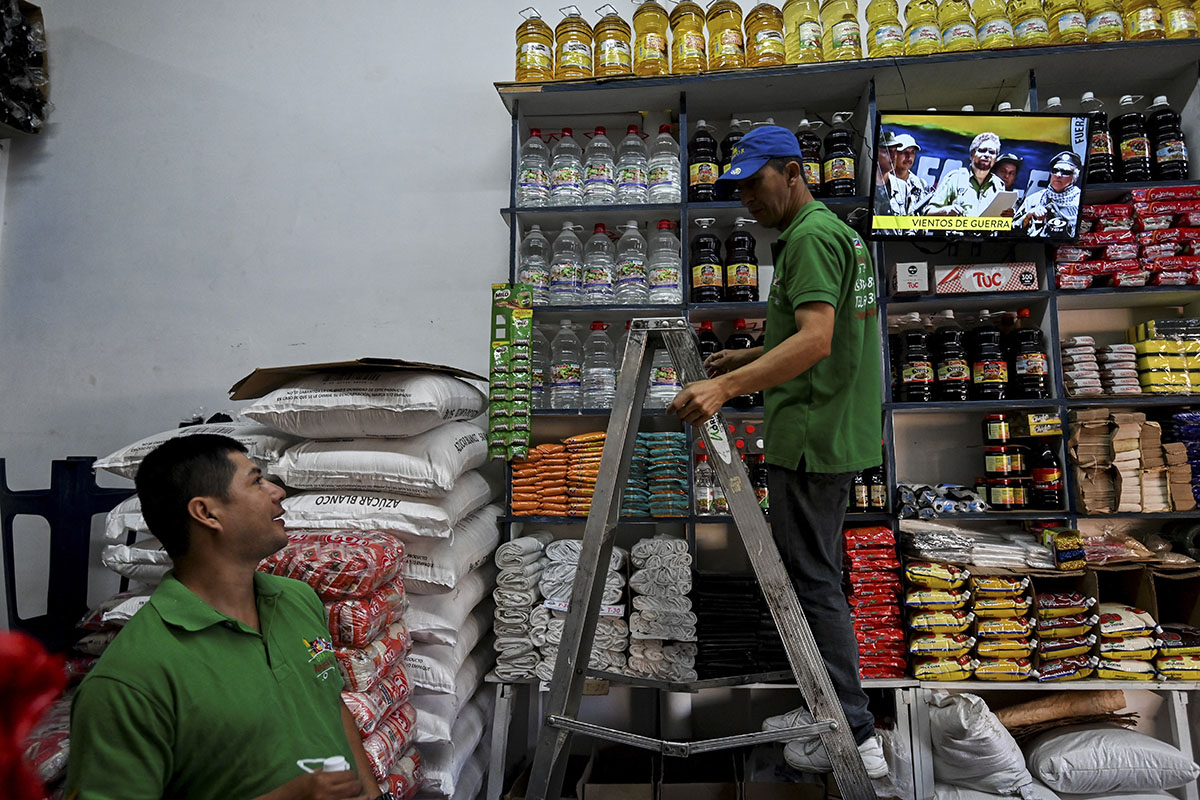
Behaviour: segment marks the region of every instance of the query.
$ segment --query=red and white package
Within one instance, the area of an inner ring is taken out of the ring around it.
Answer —
[[[1174,215],[1170,214],[1161,214],[1138,217],[1135,227],[1138,232],[1144,231],[1161,230],[1173,227]]]
[[[379,783],[385,780],[397,758],[406,750],[412,737],[417,715],[416,709],[409,702],[392,710],[376,727],[372,734],[363,740],[363,746],[375,777]]]
[[[860,647],[878,643],[893,642],[905,643],[906,639],[904,630],[897,626],[874,628],[855,628],[855,635]]]
[[[885,556],[874,556],[864,557],[860,554],[870,551],[850,551],[846,558],[846,566],[851,570],[851,581],[853,582],[856,573],[863,571],[876,571],[899,570],[901,566],[899,561],[892,552]]]
[[[879,656],[865,657],[860,653],[860,670],[870,669],[874,670],[885,669],[899,672],[901,677],[907,666],[907,662],[904,657],[890,656]]]
[[[1137,201],[1133,203],[1134,212],[1140,217],[1159,215],[1170,215],[1186,213],[1200,210],[1200,199],[1177,199],[1148,201]]]
[[[273,574],[304,581],[324,600],[336,600],[367,595],[393,579],[401,572],[405,559],[404,546],[399,540],[387,534],[371,531],[352,534],[320,531],[289,535],[289,544],[267,559],[262,567]]]
[[[1164,243],[1146,244],[1139,245],[1139,256],[1143,259],[1153,259],[1169,257],[1176,255],[1179,251],[1179,247],[1177,243],[1171,242],[1162,242]]]
[[[347,691],[358,692],[369,690],[398,663],[402,663],[412,646],[411,636],[404,622],[400,620],[390,624],[383,636],[362,648],[339,647],[335,649],[339,670],[343,677]]]
[[[1200,211],[1194,210],[1177,215],[1176,220],[1176,224],[1180,227],[1200,227]]]
[[[1096,232],[1081,234],[1075,240],[1074,245],[1081,247],[1096,247],[1111,244],[1127,243],[1139,241],[1132,231],[1111,231],[1109,232]]]
[[[886,547],[894,548],[896,544],[895,534],[889,527],[883,526],[872,526],[874,527],[848,528],[843,531],[845,546],[846,551],[861,549],[874,549]]]
[[[1088,275],[1065,274],[1060,272],[1056,276],[1056,282],[1057,288],[1067,290],[1084,290],[1090,288],[1092,281],[1092,276]]]
[[[1187,228],[1177,227],[1160,230],[1146,231],[1136,234],[1137,240],[1140,244],[1145,244],[1163,242],[1177,242],[1200,241],[1200,228]]]
[[[1092,259],[1093,249],[1082,247],[1064,245],[1056,248],[1055,253],[1055,262],[1076,262],[1090,260]]]
[[[1135,243],[1118,244],[1108,245],[1103,248],[1102,257],[1105,260],[1110,260],[1125,261],[1137,259],[1139,254],[1139,246]]]
[[[371,734],[390,709],[401,706],[409,701],[412,691],[403,663],[394,666],[386,677],[369,690],[361,692],[342,692],[342,700],[353,716],[360,734],[365,737]]]
[[[71,657],[66,659],[64,669],[69,684],[74,684],[80,682],[93,669],[99,658],[95,656],[85,656],[81,657]]]
[[[1164,186],[1156,187],[1131,189],[1129,195],[1132,202],[1148,202],[1170,200],[1200,199],[1200,186]]]
[[[899,598],[899,592],[894,593],[866,594],[853,594],[846,598],[851,609],[870,606],[885,606],[891,604],[898,604]]]
[[[417,793],[422,783],[421,766],[421,755],[415,748],[410,748],[396,759],[393,763],[390,771],[384,780],[380,782],[381,787],[386,793],[390,793],[395,800],[407,800]]]
[[[67,765],[70,730],[70,714],[74,691],[70,691],[60,696],[34,727],[25,741],[24,759],[30,765],[42,782],[48,784],[56,781],[65,775]]]
[[[325,603],[326,616],[335,645],[343,647],[364,647],[379,636],[381,632],[399,618],[406,605],[406,597],[402,580],[397,578],[364,597]]]
[[[1149,285],[1160,286],[1167,286],[1172,285],[1179,286],[1196,284],[1196,273],[1192,272],[1174,271],[1164,271],[1162,272],[1153,272],[1148,282]]]
[[[1142,287],[1146,285],[1151,273],[1146,270],[1120,272],[1110,275],[1111,285],[1115,287]]]
[[[1188,271],[1200,269],[1200,256],[1190,255],[1180,255],[1182,256],[1159,257],[1147,262],[1146,266],[1150,269],[1158,271]]]
[[[1126,231],[1133,230],[1135,223],[1134,218],[1128,217],[1121,219],[1097,219],[1094,231],[1099,232]]]
[[[123,627],[135,613],[149,601],[150,595],[130,592],[125,592],[114,595],[98,604],[95,609],[90,610],[77,625],[81,630],[95,631]]]
[[[1060,275],[1066,274],[1091,276],[1096,275],[1109,274],[1122,271],[1129,270],[1130,266],[1129,261],[1117,260],[1098,260],[1094,261],[1061,263],[1056,265],[1056,272]]]
[[[1096,219],[1106,218],[1111,219],[1128,218],[1133,215],[1133,205],[1126,203],[1119,204],[1085,204],[1080,207],[1079,214],[1081,218]]]

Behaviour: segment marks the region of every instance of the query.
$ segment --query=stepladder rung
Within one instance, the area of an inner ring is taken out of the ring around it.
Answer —
[[[823,720],[807,725],[753,732],[693,741],[677,741],[653,738],[560,716],[551,715],[546,718],[547,725],[604,740],[658,752],[668,756],[685,758],[691,755],[749,746],[772,742],[814,738],[835,729],[833,721]]]

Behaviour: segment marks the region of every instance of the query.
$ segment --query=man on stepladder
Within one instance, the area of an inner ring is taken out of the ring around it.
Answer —
[[[863,239],[813,196],[805,182],[796,136],[782,127],[766,126],[749,131],[734,150],[730,168],[719,180],[737,181],[742,203],[763,226],[782,231],[772,248],[775,271],[767,302],[765,339],[763,348],[717,352],[704,363],[712,378],[687,384],[668,408],[693,426],[703,424],[735,396],[765,390],[765,436],[773,535],[871,778],[884,777],[888,770],[859,676],[857,646],[842,585],[842,528],[854,472],[881,464],[881,374],[874,271]],[[832,767],[819,737],[790,743],[785,751],[789,765],[804,771],[827,772]]]

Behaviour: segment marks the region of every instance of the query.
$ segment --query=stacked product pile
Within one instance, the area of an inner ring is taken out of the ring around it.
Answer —
[[[1111,513],[1161,512],[1194,509],[1196,498],[1191,489],[1190,455],[1187,444],[1181,441],[1162,443],[1163,433],[1160,423],[1147,420],[1143,412],[1111,412],[1106,408],[1072,410],[1071,451],[1077,478],[1078,503],[1086,513]],[[1180,435],[1192,437],[1196,433],[1188,427],[1186,412],[1174,416],[1167,432],[1169,439],[1178,439]]]
[[[915,657],[913,661],[913,677],[922,680],[964,680],[971,677],[979,662],[970,656],[976,639],[967,634],[975,617],[967,608],[973,594],[966,587],[970,572],[956,565],[930,562],[910,562],[904,572],[906,587],[904,603],[909,615],[908,623],[912,633],[909,648]]]
[[[1033,638],[1029,635],[1031,624],[1029,614],[1032,602],[1029,592],[1030,582],[1028,578],[999,575],[972,575],[970,583],[972,594],[972,612],[975,616],[975,653],[976,657],[975,676],[979,680],[1017,681],[1027,679],[1032,672]]]
[[[651,450],[649,441],[640,432],[636,438],[626,485],[622,488],[620,515],[626,517],[645,517],[650,515],[650,498],[649,471]]]
[[[1141,609],[1121,603],[1104,602],[1098,605],[1100,639],[1099,656],[1096,672],[1098,678],[1107,679],[1152,680],[1157,676],[1154,663],[1163,642],[1160,638],[1162,631],[1151,614]]]
[[[1200,627],[1182,623],[1163,623],[1159,655],[1155,662],[1156,670],[1163,679],[1200,680]]]
[[[1060,344],[1064,384],[1069,396],[1093,396],[1103,394],[1104,390],[1094,337],[1088,336],[1077,336],[1064,340]]]
[[[696,666],[701,678],[708,678],[753,673],[757,671],[760,640],[757,627],[753,627],[746,622],[760,618],[761,592],[754,576],[733,575],[697,572],[693,594],[696,611],[698,639]]]
[[[570,498],[567,477],[569,460],[564,444],[548,443],[531,448],[528,459],[512,461],[512,497],[510,505],[513,515],[567,516],[570,509]]]
[[[1006,530],[999,532],[972,530],[951,522],[912,520],[902,520],[900,526],[903,536],[904,553],[907,557],[922,560],[941,560],[984,568],[1030,569],[1056,569],[1051,549],[1039,542],[1033,533],[1016,530]]]
[[[1139,377],[1137,362],[1137,354],[1135,346],[1130,344],[1112,344],[1099,348],[1097,355],[1101,370],[1102,388],[1105,394],[1117,395],[1142,394],[1142,387]]]
[[[689,462],[685,432],[671,432],[648,433],[638,433],[639,442],[645,441],[647,447],[648,509],[651,517],[686,517],[689,512]]]
[[[553,538],[549,532],[534,532],[499,545],[495,554],[495,563],[499,571],[496,578],[494,624],[494,646],[497,653],[495,671],[500,680],[509,681],[533,678],[541,657],[533,642],[531,614],[542,602],[539,584],[548,561],[543,555],[545,547]]]
[[[692,588],[691,556],[685,539],[660,535],[638,541],[631,549],[631,562],[636,569],[629,578],[632,610],[629,619],[630,638],[628,672],[633,675],[671,682],[691,682],[697,679],[695,664],[697,649],[697,620],[689,594]]]
[[[1127,346],[1135,354],[1139,380],[1144,392],[1155,394],[1200,394],[1200,318],[1173,318],[1147,321],[1126,331]]]
[[[900,611],[901,586],[895,536],[890,528],[880,527],[852,528],[844,530],[845,564],[849,572],[850,592],[848,598],[855,635],[858,643],[860,673],[862,678],[902,678],[906,668],[903,622]]]
[[[1186,411],[1176,413],[1171,416],[1166,433],[1169,441],[1163,445],[1168,474],[1168,487],[1171,495],[1173,508],[1182,511],[1193,510],[1200,499],[1200,413]]]
[[[1094,610],[1096,598],[1077,592],[1039,592],[1035,597],[1037,645],[1039,661],[1036,677],[1041,682],[1075,680],[1091,677],[1098,661],[1092,654],[1097,638],[1094,632],[1099,619]]]

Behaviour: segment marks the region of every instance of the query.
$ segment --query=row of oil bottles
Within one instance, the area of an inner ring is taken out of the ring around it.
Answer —
[[[782,7],[761,1],[745,14],[735,0],[713,0],[706,10],[692,0],[680,0],[670,12],[657,0],[636,0],[631,26],[611,4],[597,9],[601,19],[592,27],[575,5],[562,8],[563,20],[552,30],[533,7],[522,10],[525,21],[517,28],[516,81],[536,81],[626,75],[696,74],[707,71],[859,59],[864,56],[857,0],[786,0]],[[865,8],[867,57],[887,57],[1010,47],[1197,37],[1197,12],[1192,0],[940,0],[908,0],[902,25],[897,0],[870,0]]]

